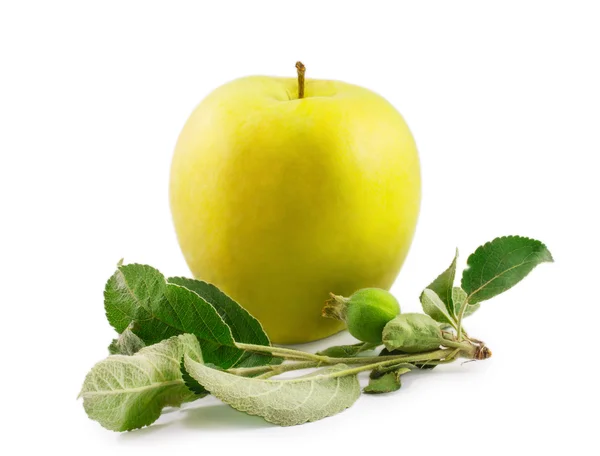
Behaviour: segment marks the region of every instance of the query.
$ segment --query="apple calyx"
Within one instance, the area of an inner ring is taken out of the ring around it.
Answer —
[[[337,320],[344,321],[345,323],[347,312],[347,304],[350,298],[348,298],[330,293],[330,299],[325,302],[325,305],[322,310],[322,316],[327,318],[331,318]]]

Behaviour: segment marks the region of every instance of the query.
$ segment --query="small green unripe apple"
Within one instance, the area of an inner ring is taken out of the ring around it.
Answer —
[[[382,332],[386,324],[397,316],[400,312],[400,305],[394,296],[386,290],[377,288],[364,288],[354,293],[348,298],[331,294],[331,299],[326,302],[322,315],[326,317],[340,320],[345,322],[351,335],[361,341],[381,344],[382,340]]]

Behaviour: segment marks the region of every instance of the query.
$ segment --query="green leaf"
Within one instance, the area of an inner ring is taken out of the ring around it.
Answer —
[[[453,327],[456,327],[456,322],[454,317],[449,314],[445,305],[437,294],[433,290],[425,289],[420,297],[422,307],[425,313],[440,323],[447,324]]]
[[[467,307],[463,316],[463,318],[471,315],[480,308],[480,304],[479,303],[475,304],[471,304],[467,302]]]
[[[228,368],[233,366],[246,355],[244,351],[237,348],[230,329],[211,305],[192,291],[175,284],[168,284],[165,290],[165,300],[156,304],[151,313],[159,320],[170,327],[176,328],[183,333],[194,334],[199,340],[201,344],[204,358],[207,363],[212,363],[223,368]]]
[[[364,393],[371,394],[378,394],[391,392],[399,390],[401,387],[401,375],[411,371],[409,368],[400,368],[389,372],[387,372],[380,376],[370,377],[368,385],[363,390]]]
[[[457,315],[461,311],[463,306],[466,306],[463,316],[463,318],[472,315],[475,311],[479,309],[480,304],[470,304],[467,299],[467,294],[462,288],[458,287],[453,287],[453,298],[456,308]]]
[[[407,353],[416,353],[438,349],[443,339],[442,333],[436,321],[427,315],[416,313],[405,313],[397,316],[386,325],[383,331],[383,340],[385,347],[389,350],[400,350]]]
[[[107,319],[117,332],[122,333],[134,321],[140,323],[134,332],[147,344],[152,344],[182,333],[178,329],[172,328],[157,320],[152,315],[150,309],[164,300],[164,291],[166,287],[166,283],[161,273],[149,266],[136,264],[120,265],[115,273],[107,281],[104,292],[104,302]]]
[[[119,333],[124,330],[123,325],[129,320],[127,327],[132,323],[132,331],[148,345],[153,344],[172,336],[187,333],[195,335],[202,344],[203,354],[206,361],[224,368],[232,367],[239,361],[247,356],[246,352],[237,348],[231,330],[213,306],[194,292],[174,283],[167,283],[164,277],[158,270],[146,265],[132,264],[120,266],[105,287],[105,306],[107,318]]]
[[[183,381],[187,388],[195,394],[199,398],[204,397],[209,394],[207,390],[194,379],[185,369],[184,361],[183,356],[180,363],[180,369]]]
[[[123,331],[118,338],[112,341],[108,348],[110,354],[132,355],[139,351],[141,348],[145,347],[145,343],[136,335],[128,328]]]
[[[360,353],[366,351],[376,348],[380,344],[365,342],[361,342],[356,344],[350,345],[333,346],[326,349],[322,351],[315,353],[318,355],[327,356],[336,358],[351,357],[355,356]]]
[[[369,378],[376,379],[380,377],[389,372],[395,371],[399,369],[404,368],[411,370],[412,369],[416,369],[417,367],[415,364],[403,362],[400,362],[392,365],[380,366],[374,369],[370,373]],[[394,350],[393,354],[403,354]],[[379,356],[385,356],[380,354]],[[392,353],[391,351],[387,353]]]
[[[236,342],[260,345],[270,345],[270,341],[262,326],[258,320],[239,304],[215,286],[203,281],[181,277],[173,277],[166,280],[170,283],[182,286],[196,293],[207,302],[213,306],[226,324],[230,327],[232,335]],[[282,362],[282,358],[275,358],[268,355],[248,352],[245,352],[243,356],[236,364],[237,367],[251,367]]]
[[[97,421],[105,428],[116,431],[124,431],[140,428],[151,424],[157,419],[165,406],[178,406],[185,402],[197,399],[196,395],[185,386],[180,369],[180,363],[184,353],[188,355],[188,359],[202,360],[202,354],[198,342],[194,336],[185,334],[142,349],[132,356],[112,355],[95,365],[86,377],[80,395],[83,399],[84,409],[90,418]]]
[[[467,268],[463,272],[461,285],[468,295],[468,301],[471,305],[491,298],[511,288],[524,278],[534,267],[541,263],[554,261],[551,254],[543,243],[539,241],[519,236],[499,237],[479,247],[467,260]]]
[[[249,414],[263,417],[266,421],[283,426],[290,426],[318,420],[339,413],[352,405],[360,395],[360,386],[356,375],[341,375],[347,366],[340,364],[319,370],[306,376],[290,379],[277,380],[240,377],[226,372],[215,370],[195,361],[189,357],[185,357],[185,369],[213,395],[234,408]]]
[[[417,363],[402,363],[395,367],[406,367],[411,368],[411,367],[420,369],[429,370],[434,369],[438,364],[432,364],[430,360],[429,362]],[[383,348],[380,352],[378,356],[402,355],[407,353],[400,350],[388,350],[387,348]],[[381,369],[374,369],[371,373],[372,376],[377,376],[378,373],[383,372],[387,372],[387,368],[383,368]]]
[[[467,317],[474,313],[474,312],[480,308],[480,304],[476,304],[470,305],[467,299],[467,294],[462,288],[458,287],[453,287],[453,302],[454,302],[457,314],[461,312],[463,307],[466,306],[464,311],[463,318]]]
[[[458,287],[453,287],[452,292],[452,297],[453,301],[457,315],[460,315],[463,306],[467,305],[467,294],[462,288]]]
[[[455,256],[449,267],[443,272],[429,285],[426,288],[431,290],[437,294],[444,305],[446,309],[446,313],[454,318],[458,314],[455,310],[452,298],[452,290],[455,278],[458,255],[458,249],[456,249]]]

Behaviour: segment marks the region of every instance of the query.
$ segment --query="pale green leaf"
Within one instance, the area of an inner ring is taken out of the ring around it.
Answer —
[[[400,350],[407,353],[415,353],[433,350],[437,349],[443,340],[442,334],[438,324],[428,315],[416,313],[407,313],[399,315],[386,324],[382,334],[385,347],[391,351],[396,350]]]
[[[197,339],[192,335],[186,334],[171,338],[154,345],[143,348],[132,356],[112,355],[95,365],[86,377],[80,395],[83,399],[83,405],[89,417],[97,421],[105,428],[116,431],[123,431],[135,429],[149,425],[158,418],[163,408],[167,406],[178,406],[184,402],[197,399],[196,395],[185,386],[180,369],[180,364],[184,354],[198,362],[202,362],[202,354]]]
[[[480,308],[480,304],[479,303],[473,304],[471,304],[467,302],[467,307],[463,316],[463,317],[467,317],[471,315]]]
[[[454,317],[449,314],[445,305],[437,294],[433,290],[425,289],[420,298],[423,310],[427,314],[439,323],[447,324],[456,328],[456,323]]]
[[[321,419],[338,413],[351,406],[360,395],[360,386],[356,375],[339,375],[348,367],[341,364],[319,370],[306,376],[282,380],[247,378],[210,368],[185,356],[185,369],[213,395],[234,408],[252,415],[257,415],[272,423],[284,426],[296,425]]]
[[[443,272],[430,284],[426,288],[431,290],[437,294],[444,305],[446,309],[446,313],[452,317],[454,317],[459,314],[455,311],[455,306],[452,299],[452,290],[455,278],[458,255],[458,249],[456,249],[455,256],[450,266]]]
[[[374,349],[381,344],[366,342],[361,342],[356,344],[350,345],[333,346],[326,349],[315,354],[320,355],[338,358],[347,357],[352,357],[362,352]]]
[[[491,298],[511,288],[520,281],[537,265],[544,262],[552,262],[553,258],[544,244],[536,240],[518,236],[499,237],[479,247],[467,260],[467,268],[463,272],[461,286],[467,292],[469,304],[474,304]]]
[[[123,331],[118,338],[113,340],[109,347],[109,353],[111,354],[132,355],[139,351],[141,348],[145,347],[145,343],[136,335],[128,328]]]
[[[370,377],[368,385],[363,390],[364,393],[371,394],[378,394],[387,393],[399,390],[401,387],[401,375],[411,371],[409,368],[399,368],[392,371],[387,372],[379,376]]]
[[[457,315],[460,315],[463,306],[467,305],[467,294],[462,288],[458,287],[453,287],[452,292],[452,297],[455,308]]]
[[[181,277],[173,277],[166,280],[170,283],[182,286],[196,293],[202,298],[213,306],[231,330],[232,335],[236,342],[260,345],[270,345],[270,341],[262,326],[258,320],[250,314],[247,310],[215,286],[203,281]],[[281,361],[281,358],[275,358],[268,355],[250,352],[246,352],[240,360],[236,362],[236,367],[252,367],[261,365],[277,363]]]
[[[469,304],[466,292],[462,288],[458,287],[454,287],[453,292],[453,299],[456,306],[456,310],[457,314],[461,311],[463,306],[467,306],[464,311],[463,318],[469,316],[479,309],[480,305],[479,303],[475,304]]]

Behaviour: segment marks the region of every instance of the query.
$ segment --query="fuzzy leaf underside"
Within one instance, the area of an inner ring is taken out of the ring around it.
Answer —
[[[467,306],[464,311],[463,318],[471,315],[480,308],[480,303],[473,304],[469,304],[467,300],[467,294],[462,288],[458,287],[453,287],[453,302],[455,303],[457,315],[462,311],[463,306]]]
[[[458,287],[453,287],[452,292],[452,297],[453,301],[457,315],[461,313],[463,306],[467,305],[467,294],[462,288]]]
[[[318,355],[327,356],[336,358],[349,357],[355,356],[361,352],[371,350],[375,348],[381,344],[366,342],[360,342],[360,343],[349,345],[332,346],[322,351],[315,353]]]
[[[458,255],[458,249],[456,249],[455,256],[449,267],[443,272],[430,284],[426,288],[431,290],[437,294],[444,305],[446,309],[446,313],[453,318],[457,313],[452,298],[452,290],[455,278]]]
[[[128,327],[121,333],[117,339],[114,339],[108,348],[110,354],[131,355],[135,354],[141,349],[145,347],[143,340],[133,333]]]
[[[139,428],[152,424],[159,416],[165,406],[179,406],[184,402],[199,398],[185,386],[181,373],[180,365],[183,355],[187,354],[190,359],[202,360],[202,354],[197,339],[192,335],[184,334],[142,349],[132,356],[112,355],[95,365],[87,375],[80,393],[83,400],[84,409],[90,418],[99,422],[103,427],[115,431],[125,431]]]
[[[519,282],[540,263],[553,261],[552,255],[543,243],[533,239],[517,236],[508,236],[497,238],[479,247],[467,260],[467,268],[463,272],[461,286],[468,294],[468,303],[472,305],[491,298],[511,288]]]
[[[443,339],[441,331],[435,320],[428,315],[416,313],[406,313],[399,315],[389,322],[388,322],[383,331],[383,342],[386,348],[391,351],[398,350],[409,353],[416,353],[438,349]]]
[[[133,333],[140,337],[146,345],[151,345],[174,336],[187,333],[195,335],[202,344],[203,354],[206,361],[224,368],[230,368],[247,355],[244,351],[237,348],[231,330],[213,306],[195,292],[174,283],[168,283],[159,271],[147,265],[131,264],[120,266],[107,283],[105,290],[105,306],[107,318],[111,324],[120,333],[131,325]]]
[[[467,307],[463,316],[463,317],[467,317],[471,315],[480,308],[480,303],[472,304],[467,303]]]
[[[270,345],[270,341],[262,326],[259,321],[244,308],[214,285],[203,281],[181,277],[173,277],[166,280],[170,283],[182,286],[196,293],[207,302],[212,305],[219,314],[225,323],[230,327],[233,338],[238,342],[260,345]],[[241,359],[236,362],[236,367],[251,367],[282,362],[281,358],[275,358],[268,355],[248,352],[245,352]]]
[[[291,379],[277,380],[240,377],[208,367],[195,361],[189,357],[185,357],[185,369],[213,395],[237,410],[250,414],[263,417],[266,421],[283,426],[297,425],[318,420],[339,413],[352,405],[360,396],[360,386],[356,375],[334,376],[337,372],[348,368],[341,364],[319,370],[306,376]]]

